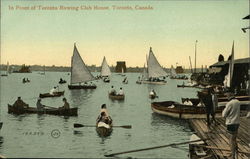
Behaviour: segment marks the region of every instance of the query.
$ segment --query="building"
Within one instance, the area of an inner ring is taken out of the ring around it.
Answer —
[[[122,69],[124,73],[127,71],[126,64],[126,62],[124,61],[117,61],[117,64],[115,68],[115,72],[122,73]]]
[[[232,82],[232,89],[238,88],[237,89],[241,88],[241,85],[243,85],[249,80],[250,64],[250,58],[241,58],[243,59],[238,59],[234,60],[234,66]],[[215,76],[218,83],[223,84],[224,78],[228,73],[229,63],[228,61],[222,61],[214,64],[209,67],[209,72]]]

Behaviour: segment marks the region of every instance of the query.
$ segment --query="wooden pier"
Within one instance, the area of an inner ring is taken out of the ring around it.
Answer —
[[[210,129],[208,128],[206,123],[206,119],[191,119],[190,122],[191,127],[192,127],[198,136],[202,138],[207,139],[206,142],[209,148],[210,147],[215,156],[219,159],[228,159],[228,157],[230,153],[230,151],[222,151],[224,148],[224,150],[228,150],[230,149],[229,142],[229,138],[225,123],[225,119],[223,118],[216,118],[216,121],[220,124],[214,125],[213,123],[210,127]],[[238,146],[238,151],[240,152],[238,156],[239,159],[249,159],[250,155],[250,119],[245,117],[241,117],[240,122],[240,126],[238,132],[237,140]]]

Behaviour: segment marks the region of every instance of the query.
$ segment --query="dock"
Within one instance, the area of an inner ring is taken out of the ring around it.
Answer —
[[[208,146],[213,148],[212,151],[216,158],[221,159],[228,159],[228,157],[230,153],[230,151],[222,151],[222,149],[230,149],[229,142],[229,134],[227,131],[224,118],[216,118],[216,120],[219,124],[215,125],[211,124],[210,128],[208,128],[206,123],[206,119],[191,119],[190,121],[190,125],[194,131],[195,131],[198,136],[204,139],[209,139],[205,141]],[[238,147],[238,151],[243,152],[238,154],[238,159],[249,159],[250,155],[250,119],[245,117],[241,117],[240,120],[240,126],[238,132],[237,139]]]

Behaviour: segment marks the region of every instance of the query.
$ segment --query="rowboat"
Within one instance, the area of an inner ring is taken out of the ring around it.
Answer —
[[[59,84],[63,84],[67,82],[64,80],[61,81],[59,81]]]
[[[156,95],[154,94],[150,94],[149,97],[151,99],[155,99],[156,97]]]
[[[95,85],[68,85],[68,88],[71,89],[95,89],[98,87]]]
[[[112,131],[112,124],[107,124],[101,121],[102,122],[98,122],[96,125],[96,130],[99,136],[103,137],[107,137],[107,136],[111,135]]]
[[[64,91],[58,91],[60,92],[56,92],[52,94],[49,93],[39,94],[40,99],[41,98],[54,97],[59,97],[63,95],[64,95]]]
[[[202,158],[211,159],[215,159],[215,158],[211,150],[206,148],[205,149],[206,145],[204,141],[196,141],[198,142],[193,142],[189,144],[189,159],[198,159]],[[196,134],[192,134],[190,138],[190,141],[200,140],[200,139]]]
[[[155,102],[151,103],[151,108],[153,112],[163,115],[169,116],[174,118],[185,119],[202,118],[206,118],[206,111],[205,107],[201,106],[199,106],[185,105],[177,102],[171,101],[165,101],[161,102]],[[216,111],[217,116],[221,116],[221,113],[224,107],[218,107]]]
[[[113,95],[109,93],[109,98],[115,100],[124,100],[125,96],[126,95]]]
[[[53,115],[70,116],[76,116],[78,115],[77,110],[78,112],[78,108],[62,109],[54,108],[56,109],[49,109],[45,108],[43,111],[39,111],[37,108],[33,107],[26,108],[22,109],[17,109],[13,107],[14,106],[8,104],[8,113],[12,114],[16,114],[18,115],[27,113],[28,114],[36,113],[37,114],[49,114]]]

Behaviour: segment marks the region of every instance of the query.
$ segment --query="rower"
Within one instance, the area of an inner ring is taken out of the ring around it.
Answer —
[[[41,98],[38,98],[36,105],[38,110],[39,111],[43,111],[44,110],[44,106],[45,105],[41,104]]]
[[[156,96],[156,93],[153,88],[150,92],[151,97],[152,96]]]
[[[58,108],[61,109],[70,109],[70,107],[69,103],[68,103],[66,98],[63,98],[64,105],[61,107]]]
[[[27,82],[26,81],[25,77],[24,79],[23,77],[23,83]]]
[[[118,95],[124,95],[124,90],[123,92],[122,86],[119,91]]]
[[[193,104],[189,98],[187,98],[184,102],[183,104],[188,105],[193,105]]]
[[[50,94],[53,95],[57,92],[56,87],[54,87],[54,88],[50,90]]]
[[[22,97],[18,97],[18,98],[13,105],[14,108],[21,109],[28,108],[29,105],[24,102],[21,98]]]
[[[107,116],[105,112],[100,112],[102,113],[98,116],[97,121],[97,123],[102,122],[106,123],[107,124],[111,124],[112,123],[112,119],[108,116]]]

